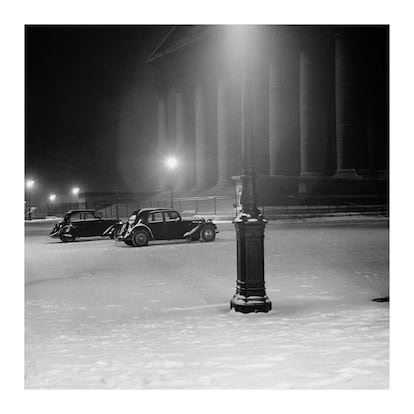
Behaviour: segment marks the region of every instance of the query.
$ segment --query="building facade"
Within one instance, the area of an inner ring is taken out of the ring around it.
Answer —
[[[282,188],[289,193],[329,193],[358,192],[371,193],[386,192],[388,172],[389,113],[388,102],[388,26],[251,26],[249,30],[247,57],[252,85],[252,128],[257,175],[264,185],[276,192]],[[241,105],[241,72],[243,64],[241,56],[245,40],[242,26],[175,26],[147,59],[154,69],[158,96],[158,152],[162,158],[173,154],[178,158],[179,166],[174,176],[174,188],[185,191],[225,188],[234,185],[231,178],[242,174]],[[167,189],[171,178],[162,173],[159,177],[159,190]]]

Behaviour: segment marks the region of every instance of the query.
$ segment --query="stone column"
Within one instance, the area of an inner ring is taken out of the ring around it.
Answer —
[[[281,111],[281,105],[280,98],[281,94],[280,75],[278,72],[278,63],[275,57],[269,64],[268,80],[269,94],[269,168],[270,175],[275,175],[281,172],[278,165],[278,154],[279,154],[281,138],[280,133]]]
[[[207,158],[206,113],[206,98],[203,84],[199,83],[195,86],[195,169],[196,173],[195,188],[198,189],[206,188],[208,186],[207,175]]]
[[[222,187],[231,185],[229,159],[230,161],[230,137],[229,114],[229,104],[228,100],[229,90],[227,83],[227,80],[219,79],[217,83],[217,174],[217,186]]]
[[[176,95],[175,107],[176,111],[176,155],[179,164],[177,168],[176,179],[176,185],[177,189],[185,189],[187,181],[186,166],[187,162],[186,151],[186,130],[184,96],[184,92],[181,90],[177,90]]]
[[[168,155],[168,143],[167,120],[167,103],[165,95],[159,95],[158,100],[158,148],[160,167],[159,183],[158,184],[161,191],[167,190],[168,186],[168,173],[166,170],[165,159]]]
[[[367,169],[368,175],[374,175],[374,171],[375,167],[374,162],[374,149],[375,141],[374,136],[375,132],[375,128],[374,123],[375,125],[373,110],[372,106],[373,104],[370,100],[368,104],[369,106],[368,110],[367,131]]]
[[[310,159],[309,148],[310,150],[311,132],[311,120],[312,98],[312,92],[311,88],[312,82],[312,65],[311,50],[305,48],[300,51],[300,145],[301,175],[315,175],[311,172],[309,163]]]
[[[301,176],[320,176],[327,172],[329,154],[328,149],[331,136],[331,115],[333,87],[333,74],[328,65],[329,60],[332,56],[333,49],[327,32],[322,29],[309,29],[303,36],[299,59],[300,59],[300,139],[301,161]]]
[[[355,127],[354,125],[353,102],[353,91],[355,91],[352,76],[352,55],[351,40],[342,32],[335,35],[335,94],[336,116],[336,162],[337,166],[336,177],[356,177],[357,175],[352,163],[352,140]]]

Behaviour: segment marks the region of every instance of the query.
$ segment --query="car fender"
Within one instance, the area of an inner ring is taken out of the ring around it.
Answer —
[[[197,233],[199,234],[204,227],[210,226],[214,228],[216,233],[218,233],[217,227],[211,220],[207,220],[207,221],[204,220],[201,222],[195,227],[183,235],[184,238],[190,237]]]
[[[184,234],[183,237],[185,238],[190,237],[195,234],[200,232],[201,228],[204,224],[204,222],[202,222],[195,227],[189,231]]]
[[[50,237],[59,237],[63,234],[72,232],[73,234],[77,236],[78,234],[78,233],[75,227],[71,225],[65,225],[65,226],[50,234]]]
[[[132,227],[128,233],[128,236],[133,234],[135,231],[143,228],[143,229],[147,230],[150,235],[151,238],[154,239],[154,236],[152,231],[148,226],[143,223],[138,223],[133,227]]]
[[[109,236],[116,230],[114,229],[121,228],[123,224],[123,222],[122,221],[119,222],[111,225],[103,232],[103,236]]]

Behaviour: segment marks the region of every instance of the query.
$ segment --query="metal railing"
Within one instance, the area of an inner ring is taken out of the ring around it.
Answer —
[[[267,205],[259,201],[258,205],[265,217],[270,219],[294,216],[314,216],[322,214],[347,213],[358,213],[367,214],[371,213],[388,215],[388,205],[387,200],[376,197],[364,199],[360,197],[353,201],[352,197],[334,197],[319,196],[308,197],[292,195],[278,198],[276,205]],[[166,208],[171,208],[171,199],[167,198],[143,200],[121,199],[114,199],[97,200],[77,203],[61,203],[37,205],[32,211],[32,218],[61,217],[67,210],[82,208],[97,210],[103,218],[111,218],[126,219],[134,211],[143,207]],[[236,217],[240,210],[240,206],[237,206],[235,198],[214,195],[201,197],[182,197],[173,199],[173,208],[179,211],[184,216],[191,216],[195,215]],[[27,209],[25,215],[26,220],[28,216]]]
[[[224,208],[228,210],[229,198],[224,196],[205,196],[203,197],[182,197],[173,199],[173,208],[185,214],[192,214],[207,213],[216,215],[220,211]],[[167,208],[171,207],[171,199],[158,199],[153,201],[151,207],[160,207]]]
[[[110,199],[106,199],[102,200],[97,200],[72,203],[65,203],[67,202],[50,204],[44,203],[42,204],[38,203],[31,208],[31,219],[40,219],[56,217],[62,217],[67,211],[77,209],[91,209],[96,211],[104,218],[115,218],[120,219],[128,217],[133,211],[140,208],[140,201],[135,199],[120,199],[116,200]],[[29,219],[29,212],[27,208],[25,210],[25,219]]]
[[[359,198],[367,203],[357,203],[349,200],[350,197],[334,197],[319,196],[308,197],[288,196],[281,200],[278,206],[269,206],[263,205],[261,206],[263,214],[268,218],[284,216],[292,216],[296,215],[309,216],[314,216],[322,214],[356,213],[367,214],[379,214],[388,215],[388,204],[386,200],[380,197],[366,198],[361,197]]]

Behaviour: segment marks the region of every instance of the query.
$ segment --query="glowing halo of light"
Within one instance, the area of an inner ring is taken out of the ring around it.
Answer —
[[[177,158],[171,156],[166,159],[166,164],[169,169],[173,170],[177,167],[178,163],[178,162]]]

